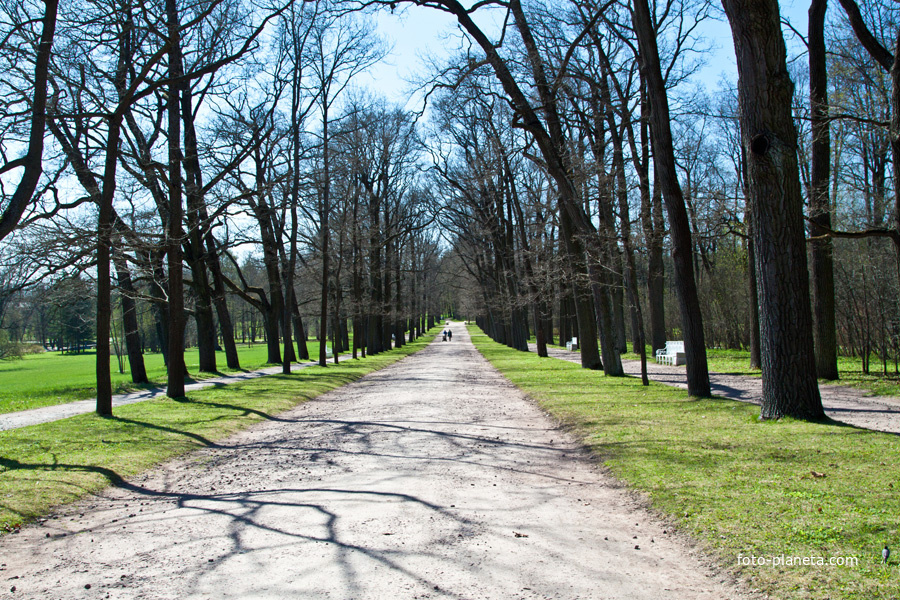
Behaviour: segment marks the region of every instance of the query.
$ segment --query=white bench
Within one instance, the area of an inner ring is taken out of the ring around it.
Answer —
[[[657,350],[655,358],[657,363],[676,366],[686,364],[686,356],[683,341],[667,341],[664,349]]]
[[[568,351],[576,351],[578,350],[578,346],[577,337],[573,337],[570,341],[566,342],[566,347]]]

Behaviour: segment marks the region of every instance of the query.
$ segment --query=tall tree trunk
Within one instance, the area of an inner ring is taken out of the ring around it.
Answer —
[[[169,322],[168,289],[167,278],[164,270],[165,250],[161,249],[147,252],[147,258],[152,270],[153,276],[149,286],[149,295],[152,299],[152,307],[154,316],[156,335],[163,358],[165,367],[168,367],[168,356],[169,346],[168,342]]]
[[[169,353],[167,395],[174,398],[185,396],[184,380],[186,373],[184,358],[184,344],[185,322],[183,289],[182,218],[183,214],[182,197],[182,177],[181,166],[182,160],[179,98],[183,84],[178,81],[182,74],[182,61],[179,18],[176,0],[166,0],[167,27],[169,50],[169,77],[174,81],[169,85],[167,102],[168,128],[169,219],[167,235],[168,251],[169,324],[168,341]]]
[[[786,52],[781,30],[777,0],[722,0],[732,29],[739,75],[738,87],[743,143],[747,152],[748,174],[760,302],[763,399],[761,417],[767,419],[787,416],[817,420],[824,415],[816,379],[809,288],[802,209],[803,205],[796,154],[797,136],[791,111],[793,88],[786,66]]]
[[[747,233],[748,274],[750,301],[750,368],[761,369],[759,299],[757,282],[756,255],[753,228],[753,212],[751,208],[752,201],[749,190],[749,179],[747,163],[747,152],[741,147],[740,154],[741,183],[745,207],[745,220]]]
[[[207,264],[212,275],[213,285],[213,300],[217,316],[228,368],[233,369],[240,369],[240,363],[234,333],[234,325],[227,304],[227,299],[220,261],[216,253],[216,249],[212,234],[207,232]]]
[[[615,312],[611,290],[610,274],[599,264],[591,264],[590,272],[593,283],[592,287],[600,345],[603,373],[609,376],[620,376],[624,375],[617,343]],[[609,259],[608,253],[603,259]]]
[[[189,220],[192,230],[189,236],[191,248],[199,254],[196,264],[191,263],[195,291],[201,300],[200,304],[205,314],[198,318],[198,334],[200,350],[200,371],[217,371],[215,352],[216,338],[212,313],[213,306],[219,321],[219,328],[226,357],[226,363],[229,368],[239,369],[240,365],[235,341],[233,324],[227,304],[225,288],[217,246],[211,228],[205,202],[195,127],[192,96],[188,86],[182,96],[181,102],[186,154],[184,164],[188,180],[186,185]],[[202,319],[204,332],[208,326],[209,331],[199,335]],[[196,273],[201,273],[199,280]]]
[[[110,367],[110,321],[112,313],[111,302],[111,277],[110,270],[111,248],[111,239],[113,227],[113,201],[116,184],[116,172],[122,116],[116,112],[108,121],[107,150],[98,223],[97,270],[96,354],[96,373],[97,389],[96,412],[101,415],[112,416],[112,393]]]
[[[614,113],[611,104],[607,114],[613,147],[613,166],[615,170],[616,194],[618,207],[621,236],[625,256],[626,268],[624,280],[628,293],[632,316],[632,324],[635,352],[639,354],[641,362],[641,375],[643,385],[650,385],[647,372],[646,349],[642,314],[637,279],[637,272],[631,238],[631,223],[628,202],[628,191],[625,168],[625,163],[622,133],[616,126]]]
[[[392,287],[391,283],[393,267],[393,242],[388,242],[385,248],[385,252],[383,290],[383,302],[379,308],[381,321],[382,345],[387,352],[393,348],[391,336],[393,331],[392,322],[392,315],[393,311],[392,302]],[[390,223],[390,216],[386,210],[385,221],[386,226]]]
[[[274,364],[282,364],[279,330],[281,319],[281,311],[277,309],[272,303],[267,301],[262,303],[262,308],[263,326],[267,348],[267,363]]]
[[[401,260],[401,255],[400,244],[398,241],[395,246],[394,275],[395,282],[394,305],[394,338],[396,347],[402,347],[405,342],[403,299],[402,295]]]
[[[191,283],[195,298],[194,312],[197,329],[199,364],[199,370],[205,372],[217,372],[216,355],[216,335],[212,296],[205,255],[204,235],[207,225],[201,217],[203,206],[202,178],[193,115],[192,97],[189,85],[185,85],[180,98],[180,107],[184,133],[184,175],[187,222],[189,229],[183,246],[186,258],[191,270]]]
[[[121,291],[120,296],[122,312],[124,335],[132,382],[137,383],[144,383],[148,382],[142,351],[135,299],[136,293],[125,256],[113,247],[113,262],[115,266],[118,285]]]
[[[262,304],[262,308],[267,345],[267,362],[274,364],[282,364],[279,329],[283,320],[284,297],[279,264],[278,240],[276,236],[272,216],[272,208],[266,199],[268,186],[265,171],[265,158],[262,153],[258,142],[254,151],[256,189],[256,199],[251,198],[251,207],[260,229],[260,239],[263,249],[263,259],[269,292],[269,301]],[[254,135],[259,135],[259,131],[254,131]]]
[[[900,35],[897,36],[893,55],[869,30],[855,0],[839,0],[845,11],[857,38],[870,55],[891,76],[891,115],[889,133],[891,156],[893,165],[894,193],[893,229],[887,234],[893,241],[896,254],[896,263],[898,282],[900,282],[900,168],[896,168],[900,163]],[[880,225],[883,218],[884,207],[883,196],[883,170],[884,162],[880,162],[878,177],[881,181],[876,183],[876,188],[881,187],[875,194],[876,206],[873,211],[875,224]],[[864,367],[868,373],[868,353],[864,360]],[[877,201],[880,196],[882,198],[881,207]]]
[[[634,28],[639,42],[641,70],[647,88],[651,125],[650,130],[657,172],[669,220],[673,247],[673,260],[684,336],[688,393],[693,396],[705,397],[711,395],[701,309],[693,269],[691,236],[687,213],[681,189],[677,179],[667,94],[660,66],[657,43],[647,0],[635,0],[633,15]]]
[[[569,291],[564,285],[560,285],[559,294],[559,306],[558,319],[559,327],[560,345],[565,345],[566,342],[571,339],[571,331],[569,326],[570,322],[569,315]]]
[[[307,345],[307,334],[300,313],[295,294],[292,294],[292,309],[294,328],[297,346],[298,358],[306,361],[310,360],[310,357]]]
[[[44,15],[42,19],[42,29],[35,61],[33,96],[31,104],[31,118],[28,147],[22,163],[24,169],[20,180],[7,205],[0,214],[0,241],[14,230],[30,202],[40,180],[42,172],[42,157],[46,124],[47,83],[57,20],[58,0],[44,0]]]
[[[651,348],[654,355],[657,350],[665,348],[667,337],[665,315],[665,268],[663,248],[664,223],[661,194],[657,185],[652,194],[648,195],[651,204],[652,218],[654,225],[647,241],[648,247],[648,303],[650,315],[651,337]]]
[[[620,354],[627,352],[627,333],[624,302],[625,302],[625,285],[624,274],[625,270],[621,256],[613,255],[613,263],[616,269],[616,273],[610,273],[611,285],[610,293],[613,306],[613,317],[615,333],[616,352]]]
[[[750,368],[756,369],[760,369],[762,364],[761,358],[760,339],[759,297],[758,293],[755,249],[755,245],[752,238],[748,242],[749,283],[750,303]]]
[[[525,219],[516,183],[508,157],[504,153],[503,160],[506,176],[506,184],[509,190],[510,204],[515,211],[518,237],[522,252],[522,261],[525,279],[528,282],[531,308],[535,332],[537,353],[539,357],[548,357],[546,331],[543,325],[545,310],[545,304],[542,299],[536,280],[532,259],[532,251],[525,227]]]
[[[810,243],[810,257],[812,265],[812,288],[816,366],[818,376],[825,379],[834,380],[839,378],[837,363],[837,345],[835,319],[835,298],[833,264],[833,241],[827,234],[831,227],[831,213],[829,187],[830,179],[830,127],[828,119],[826,52],[824,33],[827,0],[812,0],[809,11],[809,50],[811,129],[812,137],[811,154],[810,219],[809,232],[812,239]]]
[[[191,288],[194,294],[194,315],[197,332],[197,343],[199,359],[198,371],[207,372],[217,372],[215,346],[216,348],[216,332],[211,293],[205,260],[203,256],[203,247],[198,229],[199,221],[190,214],[194,212],[190,207],[190,202],[188,202],[188,225],[190,230],[183,248],[185,258],[191,270]]]
[[[659,184],[654,170],[654,181],[651,193],[650,169],[649,108],[645,85],[641,85],[640,147],[639,148],[633,126],[626,120],[626,130],[634,164],[638,175],[638,184],[641,203],[640,215],[648,256],[648,272],[647,279],[651,350],[654,355],[656,351],[664,348],[666,343],[665,316],[663,241],[665,226]]]
[[[116,175],[123,117],[122,107],[128,105],[130,98],[123,94],[127,79],[128,67],[131,57],[130,31],[132,23],[129,17],[126,22],[119,44],[115,83],[119,96],[119,104],[107,121],[108,128],[102,190],[99,199],[97,263],[96,364],[97,391],[96,412],[104,416],[112,416],[112,393],[110,367],[110,321],[112,316],[111,297],[111,280],[110,265],[115,214],[113,204],[116,188]],[[47,2],[47,11],[53,10],[53,21],[50,32],[52,41],[52,27],[55,22],[56,2]],[[43,89],[36,92],[35,111],[41,94],[47,92]],[[48,23],[45,14],[45,35]],[[49,45],[46,49],[49,54]]]
[[[319,365],[323,367],[327,365],[326,334],[328,314],[328,301],[330,262],[330,251],[329,247],[330,235],[330,227],[329,218],[331,209],[330,204],[330,160],[328,131],[329,127],[328,106],[328,99],[324,98],[323,103],[323,176],[322,201],[320,219],[320,233],[322,260],[322,266],[321,270],[322,276],[320,312]]]
[[[579,238],[574,232],[569,212],[563,205],[560,209],[560,224],[561,236],[565,245],[568,258],[572,261],[571,266],[573,280],[571,286],[578,331],[578,343],[581,350],[581,363],[583,368],[596,370],[603,367],[600,356],[600,349],[598,345],[596,314],[593,303],[592,288],[588,279],[584,248]]]

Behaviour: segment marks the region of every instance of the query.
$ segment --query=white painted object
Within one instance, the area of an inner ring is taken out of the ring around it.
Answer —
[[[656,350],[656,359],[657,363],[675,366],[686,364],[686,356],[683,341],[667,341],[665,349]]]

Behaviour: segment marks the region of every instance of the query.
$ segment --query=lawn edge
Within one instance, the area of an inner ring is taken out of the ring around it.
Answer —
[[[178,450],[158,460],[152,461],[138,471],[121,476],[118,481],[90,487],[64,502],[38,506],[32,515],[25,517],[11,527],[0,528],[0,540],[10,533],[18,533],[19,529],[53,515],[62,509],[102,493],[109,488],[121,486],[170,461],[181,460],[210,446],[200,445]],[[329,393],[333,392],[358,381],[368,375],[393,365],[427,348],[434,340],[437,326],[422,334],[416,341],[380,354],[382,358],[389,356],[393,359],[360,375],[353,375],[351,379],[334,387],[305,396],[299,392],[291,397],[291,404],[283,409],[273,411],[270,416],[276,417]],[[255,426],[264,424],[267,420],[250,413],[231,417],[228,421],[236,426],[221,435],[209,436],[209,441],[216,444],[225,440],[232,436],[249,430]],[[41,428],[70,419],[97,417],[96,413],[85,413],[50,422],[32,425],[16,429],[27,429],[40,432]],[[268,376],[263,376],[259,378],[228,384],[223,387],[229,391],[239,392],[243,387]],[[190,396],[200,396],[209,391],[223,392],[222,388],[202,388],[190,393]],[[171,397],[148,399],[148,401],[172,401]],[[354,360],[349,354],[341,363]],[[292,374],[299,374],[304,369],[292,370]],[[335,365],[329,361],[329,366]],[[412,345],[419,346],[411,349]]]

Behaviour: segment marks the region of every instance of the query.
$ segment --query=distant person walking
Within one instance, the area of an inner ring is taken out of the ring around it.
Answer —
[[[447,333],[447,335],[448,341],[452,341],[452,331],[448,329],[446,333]]]

